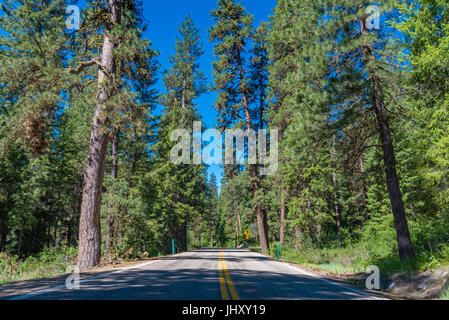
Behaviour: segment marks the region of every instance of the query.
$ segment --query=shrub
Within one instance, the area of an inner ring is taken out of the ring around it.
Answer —
[[[47,249],[37,255],[28,257],[24,260],[19,260],[18,256],[10,256],[5,253],[0,253],[0,285],[3,284],[15,281],[47,277],[65,273],[67,267],[76,263],[77,249],[70,247],[62,247],[56,248]]]

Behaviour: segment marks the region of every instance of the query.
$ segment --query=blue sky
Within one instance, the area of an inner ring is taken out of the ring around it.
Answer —
[[[212,61],[214,61],[213,44],[208,41],[208,31],[213,23],[209,13],[216,7],[216,0],[195,0],[191,1],[171,0],[169,1],[144,1],[144,16],[149,26],[146,34],[146,38],[150,39],[153,43],[154,48],[160,51],[159,61],[162,65],[162,69],[169,69],[168,57],[174,54],[174,49],[178,26],[189,13],[200,31],[203,48],[205,52],[201,60],[201,66],[205,73],[209,82],[212,82]],[[254,22],[256,26],[262,21],[268,21],[270,14],[271,16],[277,0],[244,0],[241,1],[249,13],[254,15]],[[216,113],[213,107],[216,95],[212,93],[201,97],[196,101],[198,109],[203,118],[204,124],[211,128],[216,126]],[[217,165],[212,165],[209,169],[209,174],[214,172],[220,182],[223,171],[221,167]],[[163,91],[162,81],[159,81],[158,88]]]
[[[209,13],[216,7],[216,0],[197,0],[183,1],[179,0],[159,1],[154,1],[144,0],[143,3],[145,20],[148,26],[145,37],[153,42],[153,48],[161,52],[158,59],[162,66],[161,71],[169,68],[168,57],[174,54],[174,50],[177,33],[177,28],[189,13],[200,31],[203,48],[205,52],[201,60],[201,66],[209,82],[212,83],[212,61],[214,61],[213,44],[208,41],[208,30],[213,25],[213,21]],[[241,2],[250,14],[254,15],[254,23],[256,27],[262,21],[268,21],[269,17],[273,13],[273,9],[276,4],[276,0],[241,0]],[[197,99],[196,104],[206,126],[212,128],[216,126],[216,113],[213,107],[216,95],[213,92]],[[223,171],[221,167],[217,165],[212,165],[208,171],[210,175],[213,171],[217,177],[217,179],[220,183]],[[159,81],[156,88],[163,93],[162,72],[159,77]],[[78,2],[82,8],[86,2],[82,0]]]

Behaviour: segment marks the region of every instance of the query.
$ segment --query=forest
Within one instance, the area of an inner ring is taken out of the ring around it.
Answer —
[[[387,273],[403,269],[424,270],[449,263],[449,11],[445,0],[386,0],[378,4],[353,0],[274,0],[271,18],[257,25],[243,3],[235,0],[216,0],[216,7],[210,14],[209,42],[214,46],[213,74],[206,74],[200,61],[204,51],[199,28],[189,14],[179,23],[174,52],[165,71],[161,66],[160,52],[144,34],[148,25],[140,0],[89,0],[81,12],[82,19],[78,28],[67,29],[67,7],[75,1],[57,0],[0,0],[0,283],[11,281],[13,267],[20,273],[62,273],[70,263],[86,270],[104,263],[160,256],[203,247],[257,247],[262,253],[275,255],[278,243],[283,257],[299,263],[343,270],[360,270],[374,264]],[[198,97],[215,92],[216,129],[223,133],[227,129],[279,131],[278,169],[270,175],[261,175],[261,164],[223,164],[223,178],[208,173],[207,164],[174,164],[169,155],[176,144],[171,134],[177,129],[194,130],[194,124],[202,120]],[[155,83],[161,78],[165,90],[158,90]]]

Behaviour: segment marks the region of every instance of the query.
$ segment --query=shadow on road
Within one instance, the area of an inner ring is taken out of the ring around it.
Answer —
[[[72,300],[214,300],[222,300],[218,274],[218,252],[222,250],[229,254],[226,258],[228,266],[235,262],[241,262],[238,267],[229,269],[229,273],[240,298],[247,300],[282,299],[359,299],[367,297],[345,286],[333,284],[304,274],[288,271],[268,258],[260,255],[252,254],[246,250],[234,249],[199,249],[190,253],[167,257],[150,266],[113,273],[101,273],[95,275],[100,277],[82,282],[80,290],[68,290],[64,288],[54,291],[31,297],[36,300]],[[0,296],[13,296],[20,295],[23,290],[29,288],[39,289],[36,281],[23,281],[11,286],[0,287]],[[45,284],[50,287],[64,284],[66,276],[53,279],[41,280],[41,288]],[[270,266],[266,270],[256,270],[261,266]],[[239,253],[238,257],[230,255],[233,253]],[[216,263],[210,263],[213,259]],[[270,262],[270,264],[260,262]]]

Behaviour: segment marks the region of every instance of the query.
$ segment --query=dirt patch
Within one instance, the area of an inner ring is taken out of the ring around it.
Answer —
[[[419,300],[438,299],[440,298],[441,294],[447,287],[449,279],[449,268],[442,268],[432,271],[428,271],[414,275],[406,274],[396,274],[391,277],[389,286],[387,289],[388,292],[395,296],[403,297],[407,299]]]

